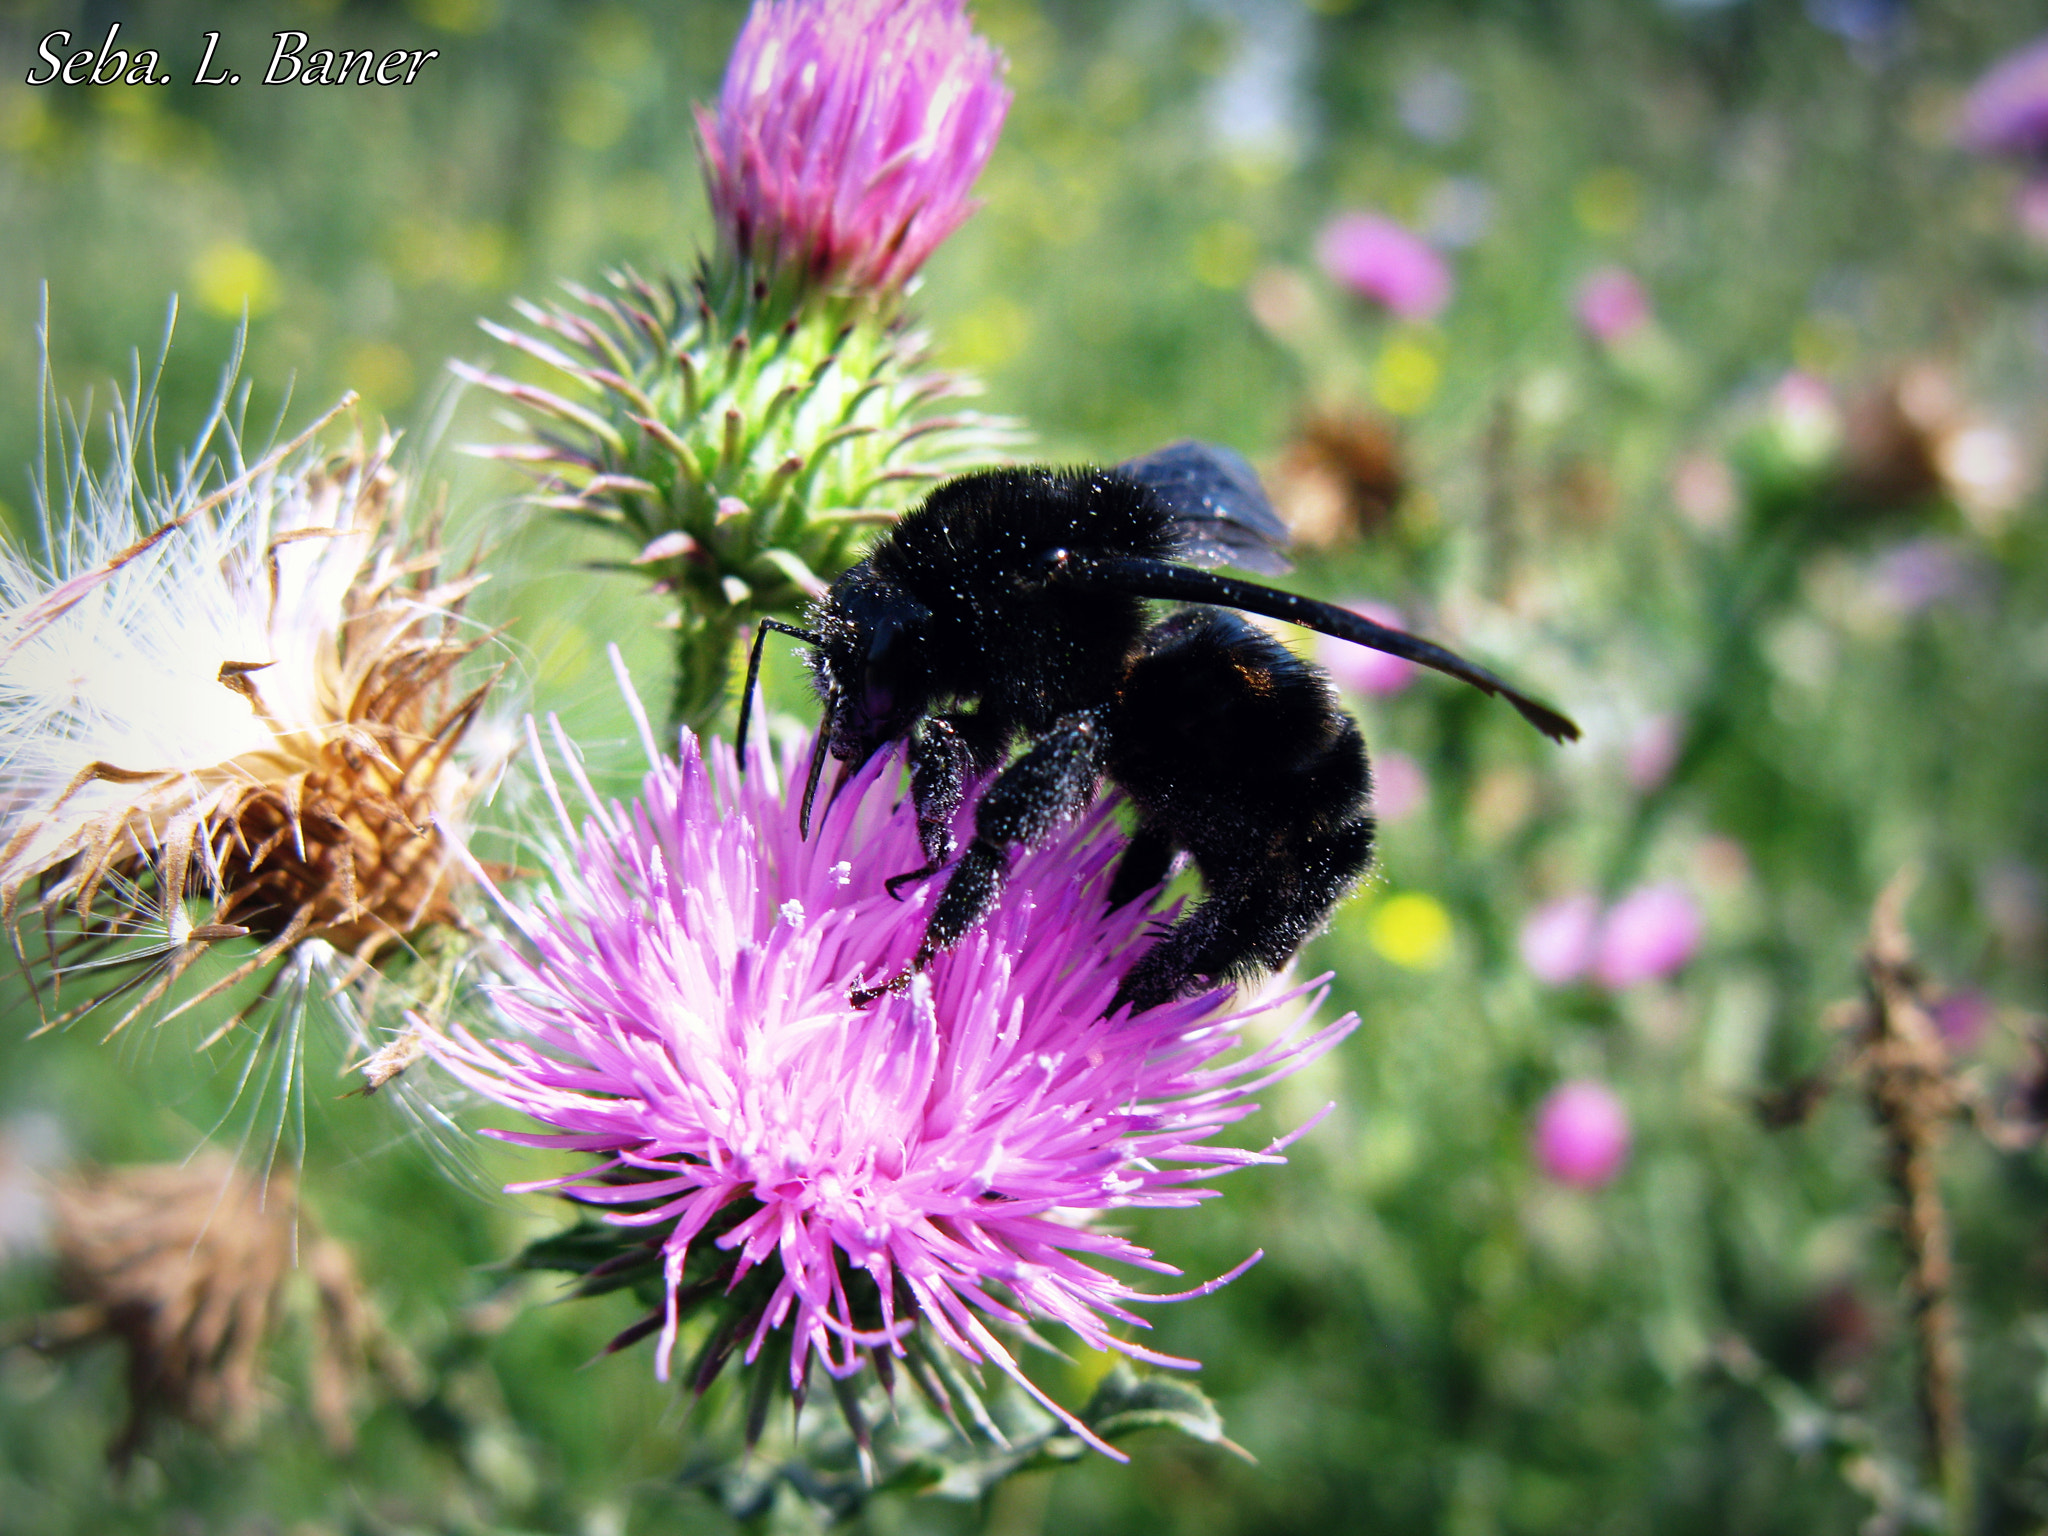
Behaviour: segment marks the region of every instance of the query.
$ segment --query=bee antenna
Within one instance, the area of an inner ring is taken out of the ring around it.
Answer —
[[[1426,640],[1317,599],[1152,558],[1081,558],[1059,551],[1058,578],[1069,588],[1080,590],[1113,590],[1136,596],[1233,608],[1277,619],[1430,667],[1507,701],[1543,734],[1561,743],[1580,738],[1579,725],[1551,707],[1515,689],[1496,674]]]
[[[800,838],[808,839],[811,812],[829,744],[832,711],[829,700],[814,745],[801,804],[799,824]]]
[[[822,645],[821,636],[771,618],[764,618],[759,621],[751,648],[736,730],[735,744],[740,770],[744,774],[746,766],[746,750],[751,712],[756,691],[766,635],[770,630],[788,635],[814,647]]]

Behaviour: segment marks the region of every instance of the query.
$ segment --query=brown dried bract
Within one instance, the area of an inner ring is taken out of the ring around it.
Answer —
[[[1335,547],[1375,533],[1391,522],[1408,487],[1403,451],[1396,429],[1383,418],[1357,411],[1311,413],[1302,420],[1269,477],[1273,499],[1298,542],[1317,547]]]
[[[315,1292],[307,1373],[311,1409],[330,1447],[345,1451],[354,1441],[353,1406],[369,1361],[401,1391],[412,1391],[417,1373],[409,1358],[386,1336],[363,1296],[351,1257],[340,1243],[313,1230],[285,1173],[258,1180],[219,1153],[203,1153],[188,1162],[91,1170],[60,1179],[54,1193],[54,1248],[70,1307],[30,1321],[21,1341],[52,1352],[118,1338],[128,1355],[129,1418],[108,1452],[116,1467],[126,1467],[163,1418],[176,1418],[224,1441],[241,1441],[253,1430],[265,1405],[264,1360],[291,1303],[295,1256],[304,1243],[301,1271]]]
[[[1939,1155],[1951,1125],[1965,1105],[1946,1048],[1929,1006],[1928,984],[1915,959],[1902,916],[1917,874],[1908,868],[1888,883],[1875,905],[1864,959],[1865,996],[1861,1007],[1843,1011],[1852,1053],[1851,1071],[1860,1078],[1886,1146],[1888,1175],[1896,1198],[1900,1240],[1907,1261],[1906,1290],[1918,1352],[1917,1397],[1931,1468],[1945,1488],[1958,1489],[1967,1483],[1969,1460],[1961,1392],[1963,1357],[1955,1299],[1952,1232],[1939,1180]]]

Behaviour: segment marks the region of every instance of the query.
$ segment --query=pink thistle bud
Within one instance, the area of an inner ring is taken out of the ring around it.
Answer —
[[[1416,664],[1403,658],[1326,636],[1316,637],[1316,659],[1342,690],[1368,697],[1388,696],[1402,691],[1413,678]],[[1405,624],[1401,614],[1393,607],[1363,599],[1345,605],[1350,611],[1384,625],[1400,629]]]
[[[1599,928],[1600,904],[1591,893],[1578,893],[1549,903],[1538,909],[1523,924],[1519,938],[1520,953],[1532,973],[1546,985],[1561,986],[1582,976],[1592,963]]]
[[[1381,215],[1355,211],[1338,215],[1325,226],[1316,245],[1317,260],[1327,274],[1335,281],[1406,320],[1427,320],[1439,313],[1450,300],[1453,284],[1448,265],[1432,246],[1404,226]]]
[[[1612,1090],[1596,1080],[1584,1079],[1567,1082],[1551,1092],[1538,1108],[1531,1146],[1541,1169],[1558,1182],[1581,1189],[1596,1189],[1610,1182],[1621,1170],[1629,1154],[1632,1138],[1626,1107]]]
[[[898,291],[975,206],[967,194],[991,153],[1009,105],[1000,52],[974,32],[959,0],[757,0],[735,44],[715,112],[697,109],[707,187],[721,234],[742,260],[801,271],[807,279],[867,292]]]
[[[1684,966],[1696,952],[1703,934],[1703,919],[1690,893],[1673,883],[1641,886],[1612,907],[1602,925],[1593,964],[1594,976],[1609,990],[1619,991],[1642,982],[1670,975]]]
[[[1639,281],[1625,268],[1610,266],[1594,271],[1579,287],[1575,301],[1575,312],[1581,325],[1594,340],[1605,347],[1620,344],[1648,324],[1651,318],[1649,301]]]

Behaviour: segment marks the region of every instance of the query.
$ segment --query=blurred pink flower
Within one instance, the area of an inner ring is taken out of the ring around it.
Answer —
[[[1397,823],[1415,814],[1428,802],[1428,784],[1423,770],[1413,757],[1396,749],[1377,751],[1372,758],[1372,807],[1375,818],[1381,824]]]
[[[697,108],[707,189],[720,231],[739,256],[775,268],[799,268],[808,280],[872,292],[899,289],[974,208],[968,193],[994,147],[1009,105],[1001,54],[973,31],[960,0],[756,0],[733,50],[715,112]]]
[[[1446,262],[1431,245],[1402,225],[1379,214],[1354,211],[1337,215],[1324,227],[1315,247],[1318,261],[1330,278],[1403,319],[1430,319],[1443,309],[1452,295],[1452,278]]]
[[[556,1190],[659,1244],[667,1283],[657,1368],[665,1376],[679,1335],[686,1262],[714,1261],[701,1291],[725,1292],[758,1269],[773,1291],[737,1344],[749,1364],[785,1328],[790,1387],[801,1392],[812,1361],[846,1379],[883,1354],[902,1356],[907,1333],[1007,1373],[1090,1444],[1109,1449],[1029,1382],[1000,1335],[1036,1318],[1067,1325],[1086,1346],[1168,1366],[1192,1365],[1130,1342],[1134,1302],[1167,1300],[1097,1266],[1175,1273],[1132,1237],[1093,1225],[1098,1216],[1202,1204],[1210,1178],[1279,1157],[1214,1141],[1255,1109],[1252,1094],[1317,1058],[1356,1026],[1356,1015],[1311,1028],[1300,987],[1241,1008],[1230,989],[1106,1018],[1121,976],[1149,940],[1156,918],[1142,901],[1107,911],[1102,891],[1125,846],[1108,802],[1019,855],[999,905],[907,989],[857,1009],[848,985],[900,971],[920,944],[937,882],[900,901],[882,889],[885,876],[921,862],[917,820],[895,756],[881,753],[836,791],[806,841],[782,786],[801,755],[778,766],[758,755],[743,780],[723,743],[703,755],[685,732],[680,761],[657,758],[634,805],[595,804],[578,831],[548,778],[567,848],[541,895],[500,908],[522,942],[502,947],[496,1040],[458,1030],[436,1054],[468,1087],[541,1123],[542,1129],[491,1132],[512,1143],[584,1153],[595,1165],[520,1188]],[[1295,1019],[1232,1060],[1246,1023],[1284,1009]]]
[[[1676,714],[1664,713],[1652,717],[1635,730],[1627,743],[1624,767],[1630,785],[1639,792],[1647,793],[1662,785],[1676,765],[1684,740],[1684,721]]]
[[[1518,939],[1523,961],[1540,981],[1552,986],[1563,985],[1583,975],[1592,963],[1599,930],[1600,902],[1592,893],[1578,893],[1547,903],[1525,919]]]
[[[1327,636],[1318,636],[1315,643],[1316,659],[1342,690],[1370,698],[1397,694],[1411,682],[1417,665],[1403,658]],[[1381,624],[1396,628],[1403,627],[1404,620],[1397,609],[1366,599],[1344,604],[1349,610]]]
[[[1684,888],[1669,883],[1641,886],[1621,899],[1609,911],[1602,925],[1593,962],[1594,977],[1606,988],[1617,991],[1676,972],[1692,958],[1703,936],[1703,919],[1694,900]]]
[[[1589,275],[1577,290],[1575,311],[1580,324],[1595,341],[1607,346],[1617,345],[1649,323],[1651,314],[1648,298],[1638,280],[1627,269],[1608,265]]]
[[[1799,438],[1826,436],[1831,439],[1841,432],[1842,410],[1835,391],[1826,379],[1806,370],[1794,368],[1784,373],[1770,389],[1768,410],[1773,423],[1786,433]]]
[[[1686,454],[1672,466],[1671,489],[1675,507],[1692,526],[1704,533],[1725,533],[1732,527],[1740,502],[1740,491],[1734,475],[1724,458],[1704,452]]]
[[[1958,1054],[1970,1054],[1981,1045],[1994,1019],[1995,1009],[1989,997],[1978,988],[1966,987],[1950,991],[1932,1009],[1933,1021],[1949,1049]]]
[[[1557,1181],[1581,1189],[1596,1189],[1608,1183],[1621,1171],[1630,1151],[1632,1136],[1627,1110],[1612,1090],[1596,1080],[1582,1079],[1565,1083],[1552,1091],[1539,1106],[1532,1138],[1533,1153],[1544,1172]]]
[[[1979,79],[1963,102],[1957,135],[1964,147],[1980,153],[2032,157],[2048,156],[2048,34],[2008,54]]]

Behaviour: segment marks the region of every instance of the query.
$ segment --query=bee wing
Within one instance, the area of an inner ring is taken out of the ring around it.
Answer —
[[[1177,558],[1198,566],[1228,565],[1269,574],[1282,574],[1292,567],[1282,551],[1290,534],[1271,504],[1252,465],[1239,453],[1220,445],[1185,439],[1116,466],[1116,472],[1146,487],[1173,514],[1182,539]]]
[[[1316,599],[1169,562],[1139,557],[1094,558],[1069,557],[1058,579],[1076,586],[1118,591],[1148,598],[1213,605],[1262,615],[1408,659],[1471,684],[1486,693],[1502,697],[1545,735],[1559,742],[1579,739],[1580,729],[1570,718],[1512,686],[1493,672],[1431,642]]]

